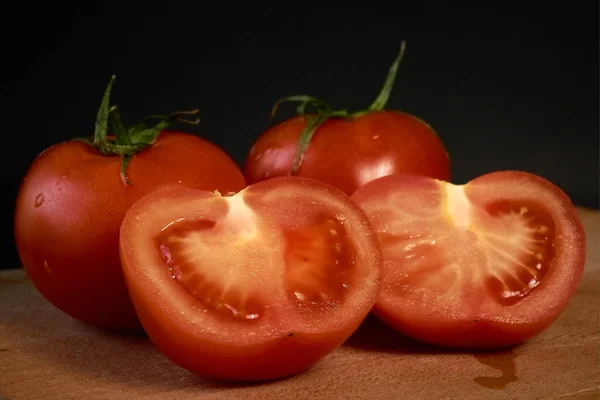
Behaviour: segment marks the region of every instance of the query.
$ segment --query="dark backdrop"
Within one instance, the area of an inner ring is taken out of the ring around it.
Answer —
[[[241,165],[254,139],[265,129],[293,112],[291,105],[274,120],[268,118],[273,101],[288,94],[307,93],[324,99],[336,107],[355,109],[367,106],[378,92],[402,39],[407,40],[407,50],[389,106],[421,116],[439,132],[451,155],[454,182],[462,183],[482,173],[502,169],[522,169],[545,176],[563,188],[578,205],[597,208],[599,195],[598,126],[598,3],[562,2],[561,6],[547,2],[540,6],[510,8],[500,1],[497,8],[466,9],[437,6],[432,1],[386,3],[368,8],[319,8],[297,2],[270,7],[221,8],[213,3],[194,2],[192,7],[171,1],[152,6],[149,2],[138,5],[101,3],[82,6],[17,4],[16,11],[4,11],[2,97],[5,148],[2,181],[9,205],[2,215],[2,234],[12,237],[12,213],[19,182],[38,153],[55,142],[92,133],[99,102],[111,73],[118,75],[112,98],[129,123],[149,114],[199,107],[202,121],[198,127],[186,127],[221,146]],[[2,240],[2,268],[19,266],[13,240]]]

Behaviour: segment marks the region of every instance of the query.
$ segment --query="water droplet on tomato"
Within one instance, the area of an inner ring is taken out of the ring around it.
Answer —
[[[37,195],[34,202],[34,207],[37,208],[43,205],[45,200],[44,195],[41,193]]]
[[[172,258],[170,250],[167,246],[163,245],[159,245],[161,246],[159,247],[163,261],[164,262],[169,265],[173,264],[172,263]]]
[[[47,260],[44,260],[43,262],[44,268],[49,275],[50,273],[51,275],[52,271],[49,265]]]
[[[346,218],[344,215],[340,214],[336,214],[335,217],[340,224],[344,224],[344,222]]]
[[[256,312],[246,312],[237,308],[237,306],[230,304],[226,302],[221,302],[218,307],[221,307],[225,309],[231,313],[234,317],[239,319],[254,320],[259,318],[261,316]]]
[[[179,267],[175,265],[176,266],[171,267],[170,270],[172,274],[172,278],[179,281],[182,277],[182,273]]]
[[[253,156],[256,151],[256,145],[253,145],[250,149],[249,155],[252,156]]]
[[[305,301],[306,299],[305,295],[301,292],[297,291],[294,291],[294,295],[297,299],[301,301]]]

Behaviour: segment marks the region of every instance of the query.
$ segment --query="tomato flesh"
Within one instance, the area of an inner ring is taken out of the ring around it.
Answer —
[[[216,225],[215,221],[190,221],[178,222],[164,230],[158,241],[160,253],[173,278],[193,297],[202,303],[206,310],[215,310],[227,317],[246,319],[258,319],[262,313],[262,304],[253,294],[240,292],[240,280],[245,278],[243,268],[233,272],[227,260],[215,260],[210,258],[210,244],[205,240],[211,238],[211,229]]]
[[[584,266],[585,246],[584,233],[574,207],[565,194],[549,182],[534,175],[513,171],[488,174],[461,186],[424,177],[398,175],[380,179],[358,190],[352,197],[367,213],[380,239],[384,254],[385,280],[374,313],[395,328],[417,339],[441,345],[464,347],[493,347],[515,344],[528,339],[546,329],[559,315],[576,289]]]
[[[177,364],[197,374],[227,379],[251,380],[277,378],[302,371],[342,344],[370,312],[379,292],[382,266],[381,248],[365,214],[342,192],[322,183],[304,178],[283,177],[253,185],[232,196],[186,189],[171,189],[158,191],[143,198],[129,210],[121,229],[121,259],[130,294],[144,328],[159,350]]]

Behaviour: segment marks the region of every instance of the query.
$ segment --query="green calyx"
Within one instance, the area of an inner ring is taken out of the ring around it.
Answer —
[[[109,99],[113,84],[116,77],[112,75],[103,97],[97,116],[93,140],[87,139],[80,139],[91,145],[103,156],[118,156],[122,157],[120,177],[126,185],[131,185],[126,174],[127,166],[134,155],[143,151],[156,142],[161,131],[177,121],[198,125],[200,119],[188,120],[184,116],[197,114],[200,110],[183,111],[165,115],[155,115],[147,117],[135,124],[128,127],[123,123],[117,106],[110,106]],[[108,138],[108,130],[109,122],[112,128],[114,137]]]
[[[344,109],[340,110],[336,110],[323,101],[308,95],[295,95],[286,97],[281,99],[276,102],[271,112],[271,116],[273,117],[282,103],[289,102],[294,102],[299,103],[296,109],[297,114],[306,118],[307,123],[297,143],[295,155],[291,165],[290,174],[295,174],[302,162],[303,156],[309,145],[311,138],[319,127],[328,120],[336,118],[347,119],[354,119],[375,112],[383,110],[386,106],[390,96],[396,79],[397,71],[405,52],[406,46],[406,41],[401,42],[400,50],[389,71],[385,81],[378,95],[367,109],[354,112],[350,112]],[[314,113],[306,117],[306,110],[309,106],[314,109]]]

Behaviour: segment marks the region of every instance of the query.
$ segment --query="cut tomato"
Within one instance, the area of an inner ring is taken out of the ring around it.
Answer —
[[[394,328],[418,340],[444,346],[479,348],[501,347],[522,342],[546,329],[561,313],[576,290],[584,268],[585,252],[585,236],[575,208],[566,194],[546,179],[525,172],[505,171],[483,175],[461,186],[429,178],[412,175],[394,175],[378,179],[359,189],[352,197],[366,212],[380,240],[384,256],[384,280],[382,289],[373,313]]]
[[[132,300],[144,328],[157,348],[175,363],[197,374],[225,379],[254,380],[283,377],[306,369],[344,342],[370,312],[379,292],[383,263],[380,245],[364,212],[344,193],[325,184],[305,178],[282,177],[255,184],[231,196],[222,196],[218,193],[181,188],[160,190],[144,197],[129,210],[121,228],[120,247],[123,270]]]

